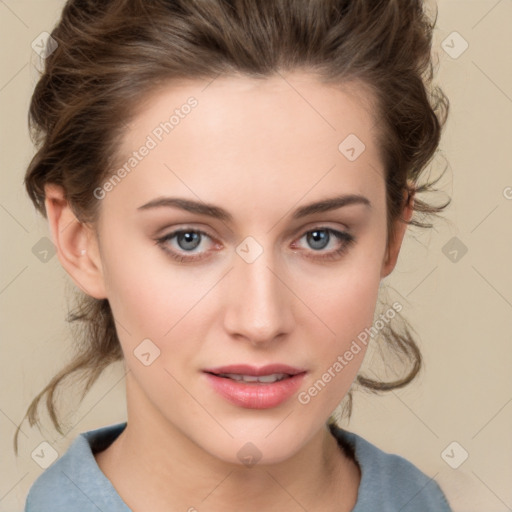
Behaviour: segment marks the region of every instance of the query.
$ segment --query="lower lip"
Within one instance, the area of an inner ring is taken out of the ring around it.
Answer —
[[[288,399],[297,392],[306,373],[304,372],[285,379],[271,383],[248,383],[205,373],[209,383],[219,394],[232,403],[241,407],[255,409],[263,409],[275,407],[279,405]]]

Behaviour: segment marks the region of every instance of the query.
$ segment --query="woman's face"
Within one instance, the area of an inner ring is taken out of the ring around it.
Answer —
[[[240,463],[243,450],[253,451],[267,463],[286,459],[314,438],[349,389],[363,361],[366,345],[359,342],[360,351],[351,350],[358,334],[372,325],[380,280],[392,270],[387,251],[385,176],[377,147],[375,122],[361,86],[339,89],[318,83],[312,76],[296,74],[259,81],[248,78],[218,78],[211,83],[189,82],[163,89],[146,101],[127,129],[114,179],[94,192],[102,203],[98,229],[102,284],[112,308],[126,363],[129,420],[175,433],[222,460]],[[346,196],[357,198],[332,208],[310,205]],[[276,382],[251,382],[260,371],[270,381],[287,377]],[[247,364],[248,368],[225,367]],[[350,350],[352,358],[343,357]]]

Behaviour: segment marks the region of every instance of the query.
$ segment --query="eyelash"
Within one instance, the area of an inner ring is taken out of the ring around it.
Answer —
[[[331,228],[319,226],[303,233],[299,240],[308,234],[318,231],[324,231],[333,234],[336,239],[344,242],[342,246],[335,250],[331,251],[324,255],[319,256],[307,257],[323,261],[331,261],[339,258],[356,242],[356,238],[352,235],[346,232],[338,231]],[[175,251],[169,249],[167,242],[182,233],[193,233],[202,235],[211,238],[209,234],[201,230],[191,229],[181,229],[172,232],[154,241],[159,246],[170,256],[176,261],[190,263],[197,261],[204,258],[204,256],[182,256]],[[315,251],[311,252],[320,252],[323,250]]]

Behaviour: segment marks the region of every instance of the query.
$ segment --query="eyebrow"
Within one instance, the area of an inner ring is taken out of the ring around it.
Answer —
[[[157,208],[168,207],[175,207],[193,213],[209,216],[223,221],[230,222],[233,220],[233,216],[226,210],[218,206],[188,199],[172,197],[158,197],[139,207],[136,209],[144,211]],[[370,200],[364,196],[355,194],[347,194],[329,198],[303,206],[295,210],[292,216],[293,220],[317,213],[326,212],[346,206],[357,204],[365,205],[368,209],[372,207]]]

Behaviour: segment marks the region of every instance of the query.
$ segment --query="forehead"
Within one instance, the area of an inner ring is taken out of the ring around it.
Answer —
[[[296,72],[264,78],[253,78],[239,75],[221,76],[209,81],[185,80],[161,86],[145,97],[135,107],[135,116],[126,135],[122,149],[131,150],[138,142],[142,133],[150,134],[162,124],[171,120],[173,139],[188,135],[187,127],[203,137],[203,144],[218,136],[257,135],[255,143],[264,139],[284,143],[316,136],[327,142],[335,141],[351,133],[371,144],[377,123],[374,99],[369,87],[358,81],[330,84],[320,82],[314,75]],[[192,109],[186,106],[191,97],[197,105]],[[232,133],[233,128],[242,128],[240,133]],[[187,123],[180,122],[189,117]]]
[[[336,86],[322,83],[311,75],[295,73],[263,79],[235,76],[222,76],[210,81],[188,81],[166,85],[141,101],[132,120],[129,124],[119,151],[117,167],[125,166],[129,173],[109,196],[109,201],[133,198],[140,204],[166,192],[211,202],[235,204],[238,199],[241,208],[251,199],[256,205],[264,198],[293,204],[306,194],[311,201],[336,187],[336,192],[381,195],[383,173],[378,148],[372,95],[362,84],[348,83]]]

